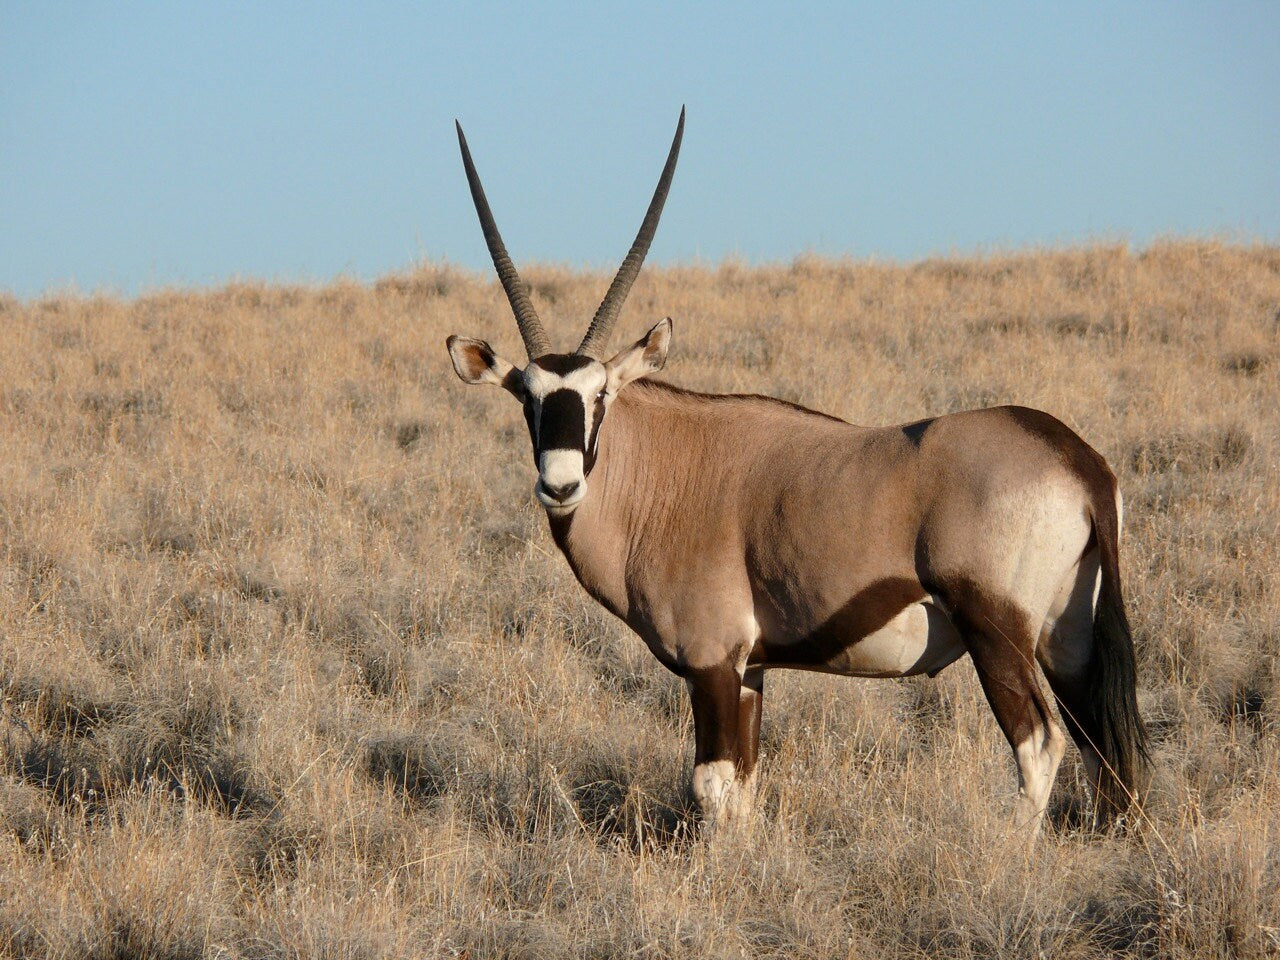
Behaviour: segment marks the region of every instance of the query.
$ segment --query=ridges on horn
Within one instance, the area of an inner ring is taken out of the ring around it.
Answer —
[[[551,343],[502,240],[488,203],[459,121],[455,121],[462,157],[473,200],[494,266],[514,313],[520,333],[530,359],[552,352]]]
[[[576,352],[601,359],[596,354],[606,346],[613,325],[640,270],[655,233],[672,180],[681,144],[685,119],[685,109],[682,105],[679,122],[667,160],[643,221],[631,247],[609,288]]]

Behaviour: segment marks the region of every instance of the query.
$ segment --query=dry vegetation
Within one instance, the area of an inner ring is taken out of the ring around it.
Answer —
[[[1171,242],[1141,252],[1109,247],[900,266],[804,259],[778,267],[708,266],[646,271],[632,296],[618,343],[666,313],[678,318],[669,379],[694,388],[772,393],[869,424],[1003,402],[1033,404],[1061,416],[1110,458],[1127,496],[1124,570],[1140,655],[1140,698],[1154,735],[1158,780],[1143,835],[1093,836],[1080,827],[1085,798],[1072,751],[1063,767],[1046,836],[1028,863],[1004,834],[1014,768],[966,660],[934,680],[858,681],[777,672],[766,685],[762,814],[750,838],[705,844],[687,836],[690,725],[682,687],[574,584],[533,502],[525,425],[505,394],[458,384],[442,344],[450,331],[487,337],[519,356],[508,308],[490,278],[432,265],[378,282],[305,288],[242,284],[205,292],[164,291],[131,301],[66,295],[0,306],[0,955],[28,957],[1200,957],[1267,957],[1280,953],[1280,483],[1280,249]],[[527,271],[559,341],[574,343],[607,278],[548,268]]]

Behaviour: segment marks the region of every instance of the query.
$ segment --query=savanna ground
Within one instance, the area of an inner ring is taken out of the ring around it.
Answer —
[[[630,341],[665,313],[677,318],[668,380],[697,389],[770,393],[872,425],[1010,401],[1058,414],[1110,459],[1127,494],[1123,565],[1157,774],[1143,832],[1092,835],[1074,749],[1063,763],[1046,833],[1030,861],[1007,831],[1015,769],[966,658],[932,680],[864,681],[775,672],[766,681],[761,814],[750,837],[704,843],[688,835],[691,726],[683,686],[577,588],[534,503],[525,424],[504,392],[459,384],[442,346],[448,332],[482,336],[521,358],[509,310],[490,276],[430,265],[376,282],[159,292],[133,300],[67,295],[0,304],[0,955],[28,957],[1263,957],[1280,955],[1280,529],[1280,248],[1171,241],[1140,251],[1112,246],[900,265],[803,259],[778,267],[701,266],[646,270],[633,293],[614,342]],[[525,270],[554,337],[575,344],[608,278],[549,267]]]

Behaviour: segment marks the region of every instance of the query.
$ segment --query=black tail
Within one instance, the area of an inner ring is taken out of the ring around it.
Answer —
[[[1132,637],[1123,602],[1118,556],[1119,518],[1115,495],[1097,497],[1094,506],[1094,533],[1100,554],[1101,584],[1094,615],[1094,646],[1089,678],[1088,717],[1082,725],[1102,758],[1103,768],[1099,775],[1098,792],[1099,820],[1107,822],[1139,802],[1147,784],[1149,764],[1146,733],[1138,708],[1136,693],[1136,666]]]

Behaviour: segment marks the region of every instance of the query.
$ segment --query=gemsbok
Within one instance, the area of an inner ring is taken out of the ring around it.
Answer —
[[[457,131],[465,171],[486,242],[530,360],[521,370],[480,340],[451,335],[446,342],[457,374],[465,383],[499,385],[523,404],[538,473],[534,492],[548,515],[551,534],[583,589],[636,632],[662,664],[684,680],[690,694],[696,741],[692,791],[708,827],[746,816],[755,793],[764,672],[775,667],[866,677],[933,676],[967,652],[1018,767],[1014,825],[1037,833],[1066,743],[1037,680],[1040,665],[1081,755],[1100,824],[1128,810],[1146,781],[1146,741],[1136,699],[1134,651],[1122,600],[1118,551],[1121,507],[1116,478],[1103,458],[1057,418],[1015,405],[956,413],[899,426],[863,427],[769,396],[698,394],[647,378],[665,365],[673,332],[669,317],[609,358],[608,337],[652,241],[676,166],[685,120],[683,109],[672,146],[639,232],[575,352],[555,353],[496,226],[460,125]]]

